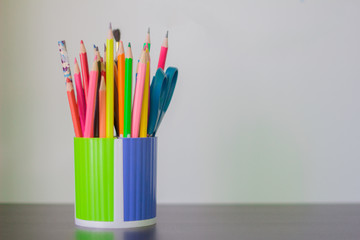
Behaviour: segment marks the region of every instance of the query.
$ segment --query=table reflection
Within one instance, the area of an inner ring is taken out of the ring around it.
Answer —
[[[76,240],[155,240],[155,226],[150,226],[150,227],[134,229],[93,229],[77,228],[75,231],[74,236]]]

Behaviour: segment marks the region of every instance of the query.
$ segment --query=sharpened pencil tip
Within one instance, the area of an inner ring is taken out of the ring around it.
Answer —
[[[151,34],[150,33],[150,27],[148,27],[148,29],[147,33]]]
[[[131,43],[129,41],[128,46],[129,47],[131,48]]]
[[[96,49],[96,45],[94,43],[93,48]]]
[[[77,61],[77,60],[75,56],[74,62],[76,65]]]
[[[83,40],[81,40],[81,44],[84,44]]]
[[[96,46],[95,50],[96,48],[96,51],[99,51],[98,47]]]
[[[167,31],[166,34],[166,38],[168,38],[168,32],[170,31]]]
[[[106,44],[104,42],[104,51],[106,51]]]
[[[109,29],[113,30],[112,29],[112,25],[110,21],[109,25]]]

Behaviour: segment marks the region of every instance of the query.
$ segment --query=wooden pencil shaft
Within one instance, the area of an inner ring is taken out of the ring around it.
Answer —
[[[106,80],[107,78],[106,87],[106,137],[109,138],[113,138],[114,134],[114,80],[113,82],[114,76],[114,45],[114,41],[112,37],[111,39],[107,39],[106,52]]]

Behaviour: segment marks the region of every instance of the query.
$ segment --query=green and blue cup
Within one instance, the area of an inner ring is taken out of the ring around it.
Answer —
[[[148,226],[156,223],[156,174],[157,152],[157,137],[150,137],[148,138],[121,138],[117,139],[107,138],[74,138],[75,191],[75,224],[82,227],[101,228],[128,228]]]

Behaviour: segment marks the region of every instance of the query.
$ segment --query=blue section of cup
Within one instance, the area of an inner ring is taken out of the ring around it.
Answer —
[[[156,168],[157,146],[157,137],[151,137],[149,138],[123,138],[123,167],[124,211],[124,221],[134,221],[154,218],[156,215]]]

